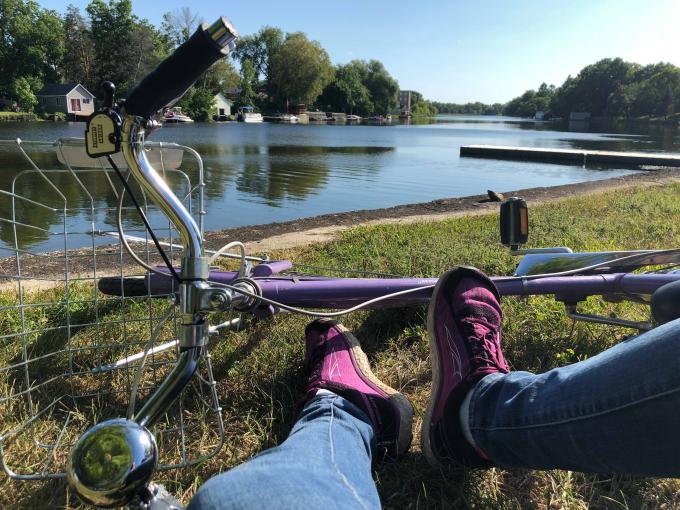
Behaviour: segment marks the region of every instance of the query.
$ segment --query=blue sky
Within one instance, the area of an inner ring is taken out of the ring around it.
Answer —
[[[280,26],[286,32],[302,31],[319,42],[329,53],[334,63],[343,63],[356,58],[381,60],[404,89],[416,89],[430,99],[455,102],[480,101],[489,103],[506,101],[544,81],[558,85],[570,74],[575,75],[584,66],[602,58],[616,56],[643,64],[664,61],[680,65],[680,0],[490,0],[446,1],[424,0],[409,2],[398,0],[310,0],[293,1],[268,0],[229,2],[173,0],[155,1],[133,0],[133,10],[139,16],[159,25],[163,13],[187,5],[209,22],[221,14],[229,17],[242,35],[254,32],[264,25]],[[42,6],[63,12],[69,0],[39,0]],[[83,11],[89,0],[70,0]]]

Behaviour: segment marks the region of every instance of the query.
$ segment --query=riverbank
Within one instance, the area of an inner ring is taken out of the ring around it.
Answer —
[[[429,467],[419,447],[422,418],[430,391],[431,373],[424,307],[358,312],[341,320],[361,341],[377,377],[406,395],[415,406],[414,439],[410,452],[397,462],[377,464],[375,473],[380,497],[385,509],[424,508],[565,508],[584,510],[591,508],[680,508],[680,484],[679,480],[591,474],[568,471],[536,471],[520,469],[460,470]],[[303,329],[310,319],[287,313],[237,332],[223,332],[211,338],[210,352],[226,433],[224,448],[213,458],[185,470],[160,472],[155,476],[186,503],[204,481],[285,440],[295,419],[295,404],[305,387]],[[423,220],[407,224],[375,224],[344,230],[331,241],[274,252],[308,265],[365,269],[394,274],[436,276],[455,264],[472,264],[491,274],[509,274],[518,260],[498,246],[496,204],[476,205],[469,196],[468,208],[422,215]],[[596,190],[532,190],[531,237],[533,246],[569,245],[578,250],[660,248],[680,245],[680,186],[676,175],[662,179],[646,173],[646,180],[603,184]],[[527,299],[504,298],[504,352],[512,370],[543,371],[590,357],[623,339],[631,331],[594,324],[573,323],[567,319],[562,306],[546,296]],[[124,307],[116,301],[78,301],[78,313],[69,317],[74,337],[68,352],[80,366],[91,366],[92,351],[80,348],[84,338],[102,345],[118,345],[121,339],[119,328],[97,328],[91,321],[105,312],[107,321],[119,320],[132,329],[135,319],[149,311],[146,303]],[[80,508],[62,479],[44,483],[20,483],[0,478],[0,508]],[[27,322],[41,329],[64,327],[64,309],[57,303],[45,313],[26,307]],[[583,312],[639,318],[642,311],[634,306],[590,299]],[[197,440],[212,441],[212,422],[197,420],[183,438],[191,452],[200,451]],[[27,453],[8,458],[33,461],[34,440],[40,440],[44,431],[39,426],[24,433],[17,442]],[[14,411],[0,416],[0,430],[12,429],[24,403],[17,398]],[[6,366],[22,352],[7,341],[0,350],[0,366]],[[62,336],[45,336],[32,352],[64,345]],[[166,462],[174,461],[174,435],[160,442]],[[127,401],[123,398],[107,401],[106,411],[125,414]],[[6,394],[24,379],[0,378],[0,393]],[[45,364],[41,378],[59,377],[64,367]],[[0,319],[10,329],[18,324],[6,309]],[[161,316],[167,304],[161,300],[154,303],[154,316]],[[54,463],[62,463],[66,457],[63,450],[54,453]],[[417,214],[375,221],[396,223]],[[166,358],[157,355],[153,361],[172,359],[169,351]],[[44,298],[54,302],[54,294],[44,293]],[[55,427],[46,419],[37,424]],[[58,380],[51,386],[60,391]]]
[[[401,205],[396,207],[329,214],[283,222],[247,226],[208,232],[204,235],[207,249],[217,249],[229,242],[238,240],[245,243],[248,254],[263,254],[331,241],[350,228],[382,224],[403,225],[426,222],[434,222],[458,217],[494,214],[498,209],[498,203],[481,201],[488,198],[485,194],[465,197],[442,199],[424,203]],[[549,187],[540,187],[517,190],[496,190],[507,196],[522,196],[531,207],[579,196],[584,197],[611,190],[623,192],[629,189],[663,185],[680,181],[680,171],[672,168],[658,169],[604,180]],[[40,289],[52,287],[52,282],[43,280],[63,273],[63,259],[58,251],[51,257],[23,255],[22,260],[22,274],[31,276],[23,280],[24,289]],[[140,273],[141,269],[126,255],[121,256],[120,249],[117,245],[97,247],[97,277],[120,274],[121,259],[126,274]],[[69,251],[70,277],[91,278],[93,264],[91,248]],[[16,261],[13,257],[0,259],[0,274],[14,274]],[[0,288],[11,288],[16,285],[13,281],[5,279]],[[154,264],[162,264],[162,259],[150,260]]]
[[[329,214],[289,221],[225,229],[206,233],[206,245],[211,249],[215,249],[232,240],[244,241],[252,251],[267,251],[275,249],[287,248],[330,240],[341,231],[355,226],[385,223],[407,224],[422,221],[433,221],[468,215],[490,214],[498,209],[498,203],[480,201],[487,199],[487,195],[475,195],[465,197],[442,199],[424,203],[409,204],[386,208]],[[576,196],[585,196],[613,189],[624,190],[628,188],[653,186],[680,180],[680,170],[672,168],[658,168],[653,170],[602,180],[548,187],[539,187],[514,190],[493,190],[502,193],[506,196],[521,196],[532,206]]]

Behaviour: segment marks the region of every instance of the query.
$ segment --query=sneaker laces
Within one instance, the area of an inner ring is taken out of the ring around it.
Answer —
[[[500,351],[499,340],[499,333],[496,327],[485,318],[480,317],[478,313],[474,316],[468,316],[460,320],[460,324],[464,334],[468,341],[467,344],[471,352],[471,359],[478,368],[489,367],[506,371],[508,370],[506,363],[500,359],[498,355]]]

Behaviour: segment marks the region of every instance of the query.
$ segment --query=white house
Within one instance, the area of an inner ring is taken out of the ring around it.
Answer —
[[[233,105],[233,102],[220,93],[217,93],[214,97],[213,120],[217,121],[221,121],[228,120],[228,118],[231,114],[231,110]]]
[[[83,85],[76,83],[69,84],[46,84],[36,95],[40,105],[45,112],[50,113],[62,112],[73,118],[81,117],[82,118],[89,116],[94,112],[94,100],[95,96],[88,91]]]

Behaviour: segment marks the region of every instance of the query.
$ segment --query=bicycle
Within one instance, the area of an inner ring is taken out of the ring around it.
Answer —
[[[209,26],[205,25],[139,84],[123,105],[115,105],[114,88],[108,85],[104,109],[94,114],[87,125],[87,154],[97,160],[115,197],[118,232],[103,234],[117,237],[121,248],[111,254],[121,262],[117,276],[89,275],[83,279],[96,284],[83,291],[72,276],[73,255],[66,250],[67,212],[64,205],[64,261],[63,299],[50,303],[31,304],[24,289],[26,255],[37,256],[20,246],[18,231],[35,227],[20,220],[18,202],[55,209],[18,193],[14,179],[12,192],[5,193],[12,203],[10,224],[14,234],[15,273],[10,276],[17,282],[18,300],[2,308],[19,315],[19,324],[4,339],[19,344],[14,360],[0,369],[12,388],[0,401],[7,408],[17,407],[27,418],[0,436],[0,461],[6,474],[18,479],[66,478],[83,501],[98,506],[130,506],[140,508],[179,508],[180,504],[160,486],[151,481],[155,470],[179,466],[159,465],[159,444],[167,434],[177,433],[181,438],[181,466],[199,462],[218,452],[225,437],[207,346],[209,333],[242,324],[242,318],[233,318],[211,327],[209,314],[232,311],[262,320],[283,311],[328,317],[368,308],[398,307],[426,303],[437,278],[338,278],[289,272],[293,262],[248,256],[242,243],[230,243],[210,254],[204,247],[202,231],[202,165],[196,152],[199,186],[184,183],[186,193],[181,200],[168,184],[173,180],[167,152],[182,147],[148,143],[145,136],[157,126],[152,115],[181,96],[202,73],[233,46],[237,31],[223,18]],[[653,323],[581,314],[576,305],[590,295],[650,304],[656,323],[666,322],[680,315],[677,304],[680,300],[680,249],[626,252],[572,253],[569,248],[519,249],[528,239],[528,209],[522,199],[510,199],[501,206],[501,241],[517,255],[524,255],[513,276],[493,278],[502,296],[552,295],[566,305],[568,314],[574,319],[628,327],[642,331],[655,327]],[[189,460],[184,449],[184,433],[188,428],[180,411],[176,428],[168,412],[181,398],[202,363],[204,371],[197,379],[207,387],[193,390],[217,423],[212,450]],[[171,302],[170,309],[159,317],[150,303],[148,317],[122,319],[123,344],[100,344],[98,338],[82,344],[76,334],[84,324],[102,331],[118,324],[104,318],[105,306],[135,307],[137,298]],[[47,454],[45,462],[25,461],[39,466],[25,473],[12,469],[6,452],[12,441],[39,422],[51,422],[67,404],[72,406],[62,423],[54,423],[51,443],[34,438],[35,448]],[[30,315],[34,309],[64,313],[65,325],[54,328],[63,334],[57,347],[44,345],[55,338]],[[95,219],[95,198],[64,152],[82,141],[60,141],[56,148],[66,162],[66,173],[88,194]],[[123,229],[123,212],[138,211],[146,238],[132,236]],[[158,236],[147,196],[170,222],[165,240]],[[46,180],[67,204],[57,178],[42,171],[17,142],[38,177]],[[48,363],[63,363],[65,376],[41,381],[38,373]],[[149,250],[143,259],[133,246],[154,246],[164,263],[159,266],[152,265]],[[238,261],[237,271],[214,270],[210,267],[221,256]],[[149,341],[133,341],[128,337],[138,324],[149,325]],[[127,410],[127,418],[107,418],[108,398]],[[95,317],[77,317],[79,302],[95,302]],[[155,345],[173,319],[178,339]],[[130,276],[125,265],[130,258],[146,270],[142,275]],[[113,381],[127,378],[127,396],[110,390]],[[199,191],[198,221],[190,214],[192,193]],[[91,234],[93,264],[98,247],[93,219]],[[157,357],[164,351],[178,352],[176,362]],[[79,438],[70,437],[69,427],[86,429]],[[140,409],[136,408],[137,393],[149,394]],[[95,390],[80,381],[86,378],[100,380]],[[654,268],[650,273],[634,273],[648,265]],[[334,312],[305,310],[300,307],[339,310]],[[186,72],[177,80],[174,70],[180,68]],[[52,395],[63,395],[50,403],[43,400]],[[123,207],[125,196],[133,201],[133,206]],[[177,254],[182,259],[179,267],[172,262]],[[164,178],[154,169],[155,164],[160,165]],[[143,372],[150,367],[152,378]],[[112,184],[117,177],[122,187]],[[103,296],[118,298],[107,302]],[[123,162],[130,172],[124,175]],[[181,243],[173,241],[176,232]]]

